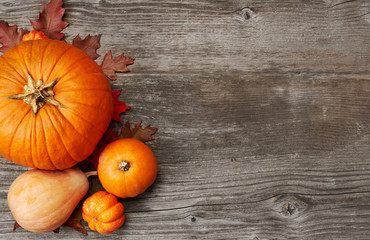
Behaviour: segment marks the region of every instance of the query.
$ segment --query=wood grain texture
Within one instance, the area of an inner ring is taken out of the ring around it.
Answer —
[[[138,121],[160,127],[155,140],[149,144],[158,158],[159,172],[155,184],[145,193],[135,199],[123,200],[127,218],[125,226],[106,237],[90,231],[88,237],[63,227],[59,233],[33,234],[20,229],[12,232],[13,218],[7,206],[6,195],[11,182],[26,169],[1,159],[0,165],[0,239],[246,239],[250,240],[295,239],[370,239],[370,2],[366,0],[219,0],[149,1],[95,0],[87,1],[65,0],[66,20],[70,25],[64,32],[69,43],[78,32],[82,36],[103,33],[99,52],[102,56],[110,49],[116,57],[122,52],[137,59],[130,73],[118,74],[118,80],[111,83],[114,89],[123,89],[120,98],[133,108],[121,118],[133,122]],[[36,19],[43,0],[17,1],[0,0],[0,19],[30,29],[27,18]]]

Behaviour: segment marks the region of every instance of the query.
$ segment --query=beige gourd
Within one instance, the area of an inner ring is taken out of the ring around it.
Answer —
[[[89,187],[87,176],[77,167],[74,167],[69,169],[52,171],[42,170],[30,170],[22,174],[12,183],[8,193],[8,205],[15,219],[20,226],[25,229],[32,232],[46,232],[54,230],[61,226],[70,216],[77,205],[87,192]]]

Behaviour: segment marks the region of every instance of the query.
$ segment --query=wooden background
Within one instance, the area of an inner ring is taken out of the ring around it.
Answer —
[[[129,74],[118,74],[118,80],[112,83],[113,89],[123,89],[120,99],[133,108],[121,117],[134,123],[142,119],[144,125],[149,124],[160,127],[155,140],[149,144],[158,158],[159,170],[157,181],[146,193],[134,199],[124,200],[127,220],[124,226],[106,237],[89,230],[87,237],[64,226],[59,233],[33,234],[21,229],[12,232],[13,218],[5,201],[10,183],[26,169],[0,158],[0,239],[231,239],[263,240],[290,239],[370,239],[370,0],[192,0],[171,1],[147,0],[65,0],[66,20],[70,25],[64,32],[69,43],[78,32],[81,36],[103,33],[100,52],[101,56],[111,49],[115,57],[122,52],[137,59]],[[12,1],[0,0],[0,19],[30,29],[28,18],[37,19],[43,0]]]

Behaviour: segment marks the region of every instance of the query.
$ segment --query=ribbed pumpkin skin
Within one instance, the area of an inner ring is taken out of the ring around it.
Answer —
[[[43,39],[42,40],[26,41],[10,49],[0,57],[0,154],[5,158],[17,164],[33,168],[51,170],[68,168],[83,160],[92,153],[109,124],[113,113],[113,101],[110,84],[99,66],[84,52],[69,44],[62,41]],[[22,100],[9,99],[5,97],[25,92],[23,86],[27,85],[27,71],[35,81],[42,79],[45,84],[59,78],[53,89],[55,93],[54,97],[64,108],[48,104],[44,106],[34,115],[30,106]]]
[[[86,199],[83,204],[82,209],[82,215],[83,219],[87,222],[91,230],[96,231],[102,234],[107,234],[111,233],[117,229],[122,226],[125,220],[124,212],[124,208],[123,204],[119,202],[115,196],[104,191],[98,191]]]

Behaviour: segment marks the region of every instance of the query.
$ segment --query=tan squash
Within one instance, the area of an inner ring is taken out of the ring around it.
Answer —
[[[22,174],[12,183],[8,193],[8,205],[15,219],[20,226],[25,229],[32,232],[47,232],[58,228],[68,219],[77,205],[87,192],[89,187],[87,176],[77,167],[68,169],[51,171],[43,170],[30,170]]]

